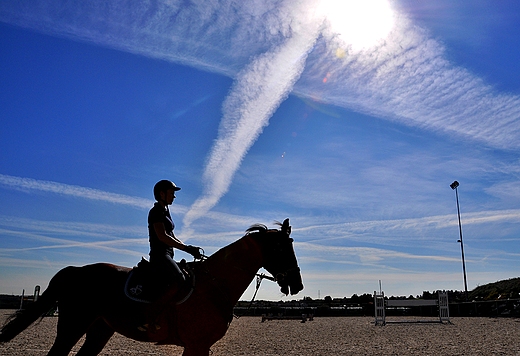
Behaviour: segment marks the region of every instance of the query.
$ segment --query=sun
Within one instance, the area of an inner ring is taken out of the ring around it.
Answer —
[[[322,0],[319,5],[319,13],[324,16],[331,32],[338,35],[341,40],[350,45],[357,50],[365,49],[376,44],[378,40],[385,38],[390,32],[394,25],[394,13],[388,0]]]

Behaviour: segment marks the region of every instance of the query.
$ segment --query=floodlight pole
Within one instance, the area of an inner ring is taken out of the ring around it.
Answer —
[[[456,193],[456,197],[457,207],[458,217],[459,229],[460,239],[457,241],[460,242],[461,248],[462,261],[463,271],[464,280],[465,292],[465,296],[466,302],[468,299],[467,281],[466,274],[464,251],[462,233],[461,223],[460,212],[458,194],[458,189],[459,183],[458,181],[454,181],[450,186]]]

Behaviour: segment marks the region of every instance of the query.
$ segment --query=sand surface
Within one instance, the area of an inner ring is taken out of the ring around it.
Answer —
[[[419,324],[415,323],[391,324],[384,326],[374,326],[372,317],[356,317],[316,318],[305,323],[295,320],[272,320],[261,323],[261,317],[242,317],[233,321],[226,336],[212,347],[212,355],[364,355],[520,355],[520,319],[470,318],[452,318],[452,324]],[[10,342],[0,345],[0,356],[36,356],[46,355],[52,344],[55,336],[57,317],[47,317],[41,322],[32,326]],[[137,342],[115,334],[100,355],[182,355],[182,348],[174,346],[159,346],[149,343]],[[0,310],[0,323],[2,324],[8,314],[13,311]],[[71,355],[76,353],[83,340],[79,341]],[[402,318],[388,318],[388,320],[406,320]]]

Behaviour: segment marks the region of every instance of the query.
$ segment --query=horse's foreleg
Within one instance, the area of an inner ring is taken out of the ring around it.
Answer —
[[[183,356],[209,356],[210,349],[205,347],[185,347],[184,351],[182,355]]]
[[[89,329],[86,334],[86,338],[84,343],[76,355],[77,356],[95,356],[99,354],[107,343],[114,333],[114,330],[105,323],[103,319],[98,319]]]

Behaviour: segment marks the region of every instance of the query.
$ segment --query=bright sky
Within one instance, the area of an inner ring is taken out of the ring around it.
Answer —
[[[153,202],[152,187],[159,179],[170,179],[182,187],[172,208],[177,234],[186,243],[202,246],[208,255],[237,239],[254,223],[272,224],[290,217],[305,288],[296,298],[326,296],[341,297],[378,291],[380,279],[386,295],[416,295],[425,290],[464,290],[455,194],[449,184],[460,181],[459,194],[468,288],[517,276],[520,269],[520,36],[520,3],[513,0],[366,1],[362,8],[353,1],[313,0],[189,2],[170,0],[142,3],[123,1],[7,0],[0,3],[0,284],[0,294],[32,293],[36,283],[45,288],[50,278],[62,267],[105,261],[130,267],[148,254],[147,213]],[[287,300],[273,283],[263,282],[257,299]],[[243,295],[243,300],[253,297],[253,283]],[[180,251],[176,259],[188,257]]]

